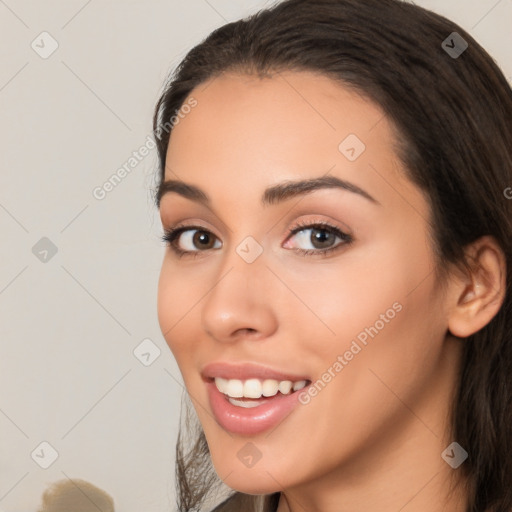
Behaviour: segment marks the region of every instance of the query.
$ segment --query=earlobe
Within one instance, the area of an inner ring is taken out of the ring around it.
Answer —
[[[453,304],[448,320],[448,328],[451,334],[460,338],[465,338],[477,332],[487,325],[498,312],[504,301],[506,286],[506,260],[502,249],[493,237],[485,236],[472,243],[467,250],[468,259],[471,263],[471,271],[460,278],[454,283]]]

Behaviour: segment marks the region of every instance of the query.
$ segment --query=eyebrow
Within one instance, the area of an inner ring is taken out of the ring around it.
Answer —
[[[262,206],[276,204],[291,198],[309,193],[319,189],[336,188],[342,189],[351,192],[360,196],[375,204],[382,204],[360,187],[352,183],[333,176],[323,176],[316,178],[294,181],[285,181],[269,187],[265,190],[262,196],[261,201]],[[166,194],[172,192],[176,193],[183,197],[210,207],[211,201],[207,194],[197,186],[186,183],[180,180],[166,180],[159,185],[156,197],[156,204],[159,209],[162,197]]]

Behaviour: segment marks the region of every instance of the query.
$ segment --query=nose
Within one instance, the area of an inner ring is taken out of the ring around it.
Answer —
[[[253,340],[265,339],[273,334],[278,328],[277,313],[273,307],[274,302],[270,299],[273,295],[272,287],[276,285],[274,276],[265,265],[263,254],[251,263],[247,263],[233,250],[223,263],[222,267],[211,284],[211,288],[202,302],[201,320],[204,331],[211,337],[220,342],[232,342],[245,338]]]

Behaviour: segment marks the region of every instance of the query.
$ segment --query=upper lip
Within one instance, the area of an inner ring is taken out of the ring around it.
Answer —
[[[282,371],[276,370],[268,366],[248,362],[246,363],[231,363],[219,361],[206,364],[202,369],[201,374],[204,379],[211,380],[217,377],[223,378],[228,380],[232,379],[247,380],[253,378],[264,380],[267,379],[273,379],[279,381],[284,381],[288,380],[294,382],[305,380],[310,380],[307,376],[290,373]]]

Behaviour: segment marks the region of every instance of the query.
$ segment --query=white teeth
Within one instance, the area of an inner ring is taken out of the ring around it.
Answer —
[[[263,396],[268,397],[275,396],[277,393],[279,389],[279,382],[276,380],[270,379],[268,379],[264,381],[263,380],[262,391]]]
[[[303,380],[294,383],[288,380],[284,381],[279,381],[272,379],[267,379],[263,381],[254,378],[243,381],[236,379],[226,379],[218,377],[215,380],[216,387],[222,393],[227,395],[231,398],[243,398],[241,397],[256,399],[263,397],[270,397],[274,396],[279,392],[285,395],[290,394],[290,392],[300,390],[306,386],[307,381]],[[250,402],[256,405],[246,405],[249,403],[235,400],[233,405],[240,405],[246,407],[254,407],[261,404],[259,402]]]
[[[243,396],[249,398],[260,398],[262,395],[262,383],[257,379],[250,379],[245,382],[243,388]]]
[[[226,379],[220,378],[216,378],[215,381],[217,387],[220,392],[224,393],[226,392],[228,380]]]
[[[228,398],[228,401],[233,405],[245,408],[250,408],[257,407],[263,403],[265,403],[263,401],[245,402],[241,400],[238,400],[234,398]]]
[[[244,383],[240,380],[235,379],[231,379],[226,382],[224,393],[231,397],[235,398],[244,397]]]
[[[297,391],[305,387],[306,385],[306,381],[304,380],[296,382],[293,385],[293,391]]]
[[[289,394],[292,388],[293,384],[291,381],[283,381],[279,383],[279,391],[283,394]]]

